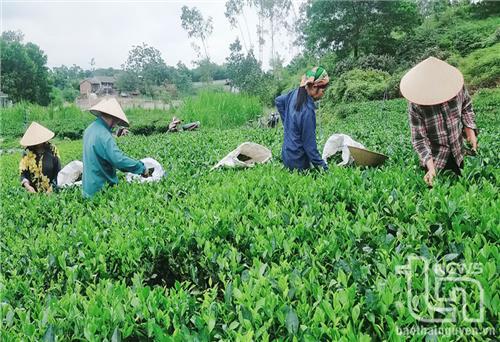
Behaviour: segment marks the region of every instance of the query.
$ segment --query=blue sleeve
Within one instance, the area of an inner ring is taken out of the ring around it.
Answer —
[[[105,150],[104,152],[105,158],[108,162],[121,171],[125,172],[129,172],[137,174],[142,174],[145,170],[144,164],[140,161],[130,158],[123,153],[118,147],[114,139],[110,136],[105,140],[104,144]]]
[[[322,158],[317,148],[316,137],[316,118],[314,110],[307,110],[303,115],[302,130],[301,135],[304,149],[310,161],[313,165],[317,167],[321,167],[327,171],[328,167],[326,163]]]
[[[281,117],[282,122],[284,122],[285,113],[286,109],[286,103],[287,95],[280,95],[282,96],[278,96],[275,100],[276,107]]]

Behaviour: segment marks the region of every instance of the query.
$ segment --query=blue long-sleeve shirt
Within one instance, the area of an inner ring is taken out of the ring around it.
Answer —
[[[316,118],[314,102],[311,96],[307,95],[307,99],[299,111],[295,111],[295,105],[298,92],[298,88],[286,94],[280,96],[275,99],[275,103],[282,120],[284,128],[284,142],[282,148],[282,159],[285,165],[290,169],[305,170],[314,167],[321,167],[327,170],[327,165],[318,152],[316,140]]]
[[[83,195],[86,197],[91,197],[103,187],[107,183],[113,185],[118,183],[118,179],[116,173],[116,169],[126,172],[131,172],[137,174],[142,174],[145,170],[144,164],[140,161],[127,157],[118,147],[111,133],[111,130],[102,118],[98,117],[93,123],[88,126],[84,133],[83,140],[83,177],[82,175]]]

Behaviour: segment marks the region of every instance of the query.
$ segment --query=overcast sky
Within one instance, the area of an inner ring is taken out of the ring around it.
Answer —
[[[240,17],[244,38],[238,29],[231,28],[225,16],[225,0],[191,0],[179,1],[173,0],[151,1],[16,1],[2,0],[1,30],[20,30],[25,34],[24,42],[34,42],[47,54],[49,67],[75,64],[89,70],[91,58],[95,59],[95,68],[113,67],[118,69],[125,61],[132,46],[143,42],[158,49],[167,64],[174,65],[180,60],[190,67],[192,61],[197,58],[191,43],[200,42],[190,38],[182,27],[180,18],[182,5],[198,7],[205,19],[210,15],[213,19],[213,32],[208,41],[209,54],[214,62],[221,64],[229,54],[229,44],[239,37],[243,45],[243,38],[249,46],[248,32],[253,43],[256,57],[258,52],[256,28],[257,18],[253,11],[247,8],[245,12],[246,24],[244,18]],[[293,37],[284,30],[276,36],[276,49],[286,61],[299,52],[298,48],[292,44]],[[270,55],[270,43],[264,49],[263,65],[267,66]],[[297,0],[294,4],[295,13],[298,13],[300,5],[304,0]]]

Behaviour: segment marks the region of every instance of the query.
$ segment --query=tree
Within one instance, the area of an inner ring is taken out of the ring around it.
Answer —
[[[159,50],[144,43],[141,45],[133,46],[132,50],[130,50],[127,60],[122,67],[128,74],[122,77],[126,77],[126,81],[122,79],[123,81],[122,86],[133,80],[137,83],[134,89],[138,88],[141,92],[152,95],[153,86],[161,86],[168,78],[169,70],[164,61]]]
[[[178,91],[183,94],[188,94],[192,89],[192,72],[188,69],[186,65],[179,61],[177,65],[176,72],[176,74],[173,80],[173,82],[175,85]]]
[[[1,60],[0,59],[1,68],[0,83],[2,88],[1,90],[10,96],[13,101],[27,101],[37,103],[41,105],[48,105],[50,101],[51,84],[49,76],[49,71],[46,65],[47,58],[43,51],[36,45],[32,43],[22,44],[22,32],[9,32],[4,32],[0,40]]]
[[[80,67],[74,64],[73,66],[69,67],[62,65],[60,67],[56,67],[52,68],[51,74],[54,86],[62,90],[66,88],[71,88],[78,89],[80,81],[86,77],[92,76],[90,71],[85,71]]]
[[[123,71],[122,73],[118,74],[116,81],[116,86],[119,91],[133,91],[138,89],[140,82],[140,78],[134,73],[130,71]]]
[[[9,42],[16,42],[21,43],[24,39],[24,34],[19,30],[15,30],[17,31],[6,31],[2,32],[1,38],[6,41]]]
[[[266,33],[269,33],[271,40],[271,60],[275,60],[275,34],[279,32],[281,27],[288,27],[287,19],[292,4],[292,0],[228,0],[226,3],[226,8],[225,15],[233,27],[239,26],[241,32],[242,31],[238,21],[237,16],[243,13],[243,8],[247,5],[256,9],[259,21],[257,25],[257,29],[259,50],[259,61],[262,62],[263,52],[265,41],[264,37]],[[264,25],[267,18],[269,25],[269,30],[266,30]]]
[[[401,38],[410,33],[419,24],[421,19],[419,15],[416,3],[408,0],[400,1],[332,1],[310,0],[306,5],[306,16],[301,22],[300,26],[302,34],[302,39],[306,47],[314,51],[329,50],[337,51],[342,56],[353,54],[356,59],[360,53],[367,54],[371,53],[378,54],[393,54]]]
[[[189,37],[194,37],[200,39],[205,53],[205,59],[210,60],[209,56],[206,42],[207,38],[211,35],[213,28],[212,17],[208,17],[205,21],[200,11],[195,7],[191,9],[184,5],[182,8],[181,20],[181,24],[183,28],[187,31]]]
[[[262,88],[263,73],[260,64],[254,56],[252,50],[245,56],[242,52],[242,47],[240,42],[238,39],[230,45],[230,56],[226,59],[227,73],[232,85],[240,90],[240,91],[248,93],[252,95],[259,95]]]

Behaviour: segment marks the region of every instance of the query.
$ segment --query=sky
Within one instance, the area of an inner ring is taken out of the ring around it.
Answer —
[[[239,16],[241,29],[231,27],[225,15],[225,0],[200,0],[116,1],[69,1],[17,1],[1,0],[1,30],[21,30],[24,34],[24,42],[33,42],[47,54],[49,67],[75,64],[85,69],[91,69],[90,60],[94,58],[96,68],[120,68],[125,61],[132,47],[144,43],[159,50],[167,65],[176,65],[179,60],[189,67],[193,67],[192,61],[198,59],[191,43],[201,45],[200,41],[188,37],[187,32],[182,28],[180,19],[182,6],[197,7],[205,18],[211,16],[213,20],[213,33],[208,39],[209,58],[221,65],[229,54],[229,45],[237,38],[248,47],[253,41],[255,54],[258,59],[257,35],[256,31],[257,17],[252,9],[245,8],[245,17]],[[276,50],[287,62],[301,51],[293,44],[294,36],[283,30],[275,34]],[[264,47],[263,64],[266,69],[270,58],[270,43]],[[295,0],[291,17],[295,17],[303,0]]]

